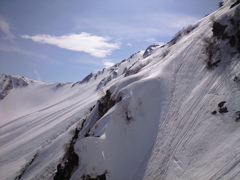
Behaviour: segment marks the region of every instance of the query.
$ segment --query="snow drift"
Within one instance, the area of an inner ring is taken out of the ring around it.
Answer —
[[[220,8],[193,25],[179,32],[172,41],[162,46],[151,46],[144,51],[139,52],[111,67],[91,74],[81,81],[73,83],[64,83],[48,84],[21,77],[1,75],[0,104],[0,170],[1,178],[5,180],[12,179],[97,179],[124,180],[133,179],[187,180],[194,179],[210,180],[225,179],[240,179],[240,49],[240,1],[224,1]]]

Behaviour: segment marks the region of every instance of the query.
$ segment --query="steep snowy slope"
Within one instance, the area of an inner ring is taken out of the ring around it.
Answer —
[[[1,75],[0,80],[1,89],[0,112],[0,169],[1,179],[69,179],[74,180],[81,179],[140,180],[138,179],[186,180],[195,179],[199,180],[240,179],[240,29],[240,1],[226,0],[221,8],[180,32],[168,43],[162,46],[150,46],[144,51],[140,51],[129,58],[110,68],[91,74],[81,81],[74,83],[65,83],[49,84],[30,80],[26,78]]]
[[[126,77],[111,87],[109,95],[102,99],[95,108],[87,120],[91,124],[88,138],[79,138],[75,146],[75,150],[79,157],[79,165],[71,180],[78,179],[102,178],[118,180],[125,179],[205,179],[240,179],[240,126],[239,122],[240,102],[240,91],[239,76],[240,64],[239,35],[240,15],[239,1],[226,1],[222,7],[212,14],[204,18],[194,25],[187,28],[180,33],[170,42],[163,47],[157,47],[146,57],[138,61],[133,67],[131,75]],[[102,106],[108,109],[102,113]]]
[[[80,126],[90,109],[103,94],[106,88],[118,80],[118,78],[124,77],[126,69],[130,67],[141,57],[144,52],[140,52],[133,55],[128,59],[110,68],[97,72],[91,74],[81,81],[74,83],[62,83],[50,84],[32,80],[22,77],[14,76],[0,75],[1,93],[5,95],[0,101],[0,169],[1,179],[13,179],[22,174],[21,179],[45,179],[52,178],[56,169],[57,165],[62,159],[66,150],[66,147],[73,135],[75,128]],[[32,163],[32,166],[28,166]]]

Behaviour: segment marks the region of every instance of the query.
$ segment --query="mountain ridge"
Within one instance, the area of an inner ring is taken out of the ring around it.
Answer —
[[[149,46],[145,51],[141,51],[110,68],[92,73],[81,81],[72,83],[58,83],[50,84],[37,82],[30,83],[26,80],[29,85],[23,88],[13,87],[0,102],[0,139],[1,173],[3,179],[85,179],[160,179],[164,180],[209,179],[239,179],[240,146],[239,141],[240,94],[239,73],[240,66],[239,35],[240,15],[239,1],[228,0],[216,11],[181,31],[168,43],[162,46]]]

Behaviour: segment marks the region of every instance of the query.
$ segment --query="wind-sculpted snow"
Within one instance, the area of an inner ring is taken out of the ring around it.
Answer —
[[[94,132],[94,136],[85,138],[76,143],[77,152],[81,160],[79,161],[80,165],[78,169],[72,177],[73,180],[80,176],[88,175],[93,178],[106,172],[109,179],[130,179],[133,177],[142,178],[144,170],[147,164],[147,160],[150,156],[157,133],[157,129],[160,115],[165,108],[168,100],[169,91],[165,84],[165,81],[147,77],[136,82],[132,83],[127,86],[129,88],[118,89],[119,86],[113,87],[111,90],[122,97],[121,101],[114,106],[98,121],[90,132]],[[153,100],[152,97],[156,97]]]
[[[139,57],[142,57],[142,51],[121,63],[117,66],[93,73],[93,77],[86,78],[84,82],[80,83],[58,83],[52,84],[31,80],[23,77],[13,76],[1,75],[0,84],[1,92],[5,92],[4,97],[0,102],[0,169],[1,179],[5,180],[12,179],[16,177],[23,179],[52,179],[59,163],[61,162],[67,147],[72,137],[72,133],[76,127],[80,127],[89,110],[98,100],[109,86],[113,84],[120,78],[125,77],[122,73],[125,67],[129,67],[138,60]],[[115,79],[97,90],[97,85],[106,77],[113,73],[112,68],[119,73]]]
[[[186,180],[195,179],[199,180],[240,179],[240,75],[239,28],[236,28],[240,21],[239,11],[240,7],[238,1],[225,0],[220,8],[193,25],[180,32],[173,40],[162,46],[156,46],[148,48],[135,54],[112,67],[91,73],[84,80],[73,83],[63,83],[49,84],[18,77],[10,76],[14,79],[21,79],[21,85],[16,86],[16,81],[10,83],[9,76],[2,75],[0,80],[1,90],[8,89],[0,102],[0,169],[1,179],[5,180],[17,178],[22,180],[45,179],[68,177],[72,180],[85,179],[130,180],[134,179],[161,180]],[[71,170],[65,170],[68,166],[70,159],[75,157],[75,164]]]

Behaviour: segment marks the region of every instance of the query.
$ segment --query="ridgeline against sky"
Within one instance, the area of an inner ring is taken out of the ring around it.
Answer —
[[[42,1],[20,0],[15,0],[11,1],[0,1],[0,73],[9,74],[22,75],[34,79],[50,82],[72,82],[81,79],[91,72],[110,66],[120,61],[134,53],[147,47],[152,44],[162,44],[168,42],[175,33],[209,13],[217,8],[219,0],[185,0],[181,1],[173,0],[166,1],[160,0],[138,1],[134,0],[130,1],[125,0],[121,1],[103,0],[105,1],[93,0],[89,1],[77,0],[68,1],[64,0],[54,1],[40,0]]]

